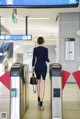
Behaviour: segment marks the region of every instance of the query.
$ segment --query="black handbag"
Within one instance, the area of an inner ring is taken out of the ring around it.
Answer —
[[[34,74],[33,72],[31,79],[30,77],[30,84],[32,85],[36,85],[37,83],[37,79]]]

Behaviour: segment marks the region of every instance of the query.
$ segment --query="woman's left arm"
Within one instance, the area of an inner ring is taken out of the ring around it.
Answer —
[[[45,59],[47,62],[51,62],[50,61],[48,57],[48,49],[46,47],[46,52]]]

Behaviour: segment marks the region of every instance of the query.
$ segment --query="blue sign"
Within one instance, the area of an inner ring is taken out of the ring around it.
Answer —
[[[17,89],[15,88],[13,89],[11,89],[11,97],[17,97]]]
[[[32,35],[0,35],[0,40],[28,40],[28,41],[32,40]]]
[[[37,5],[37,7],[42,6],[58,6],[71,5],[78,5],[79,4],[79,0],[0,0],[0,6],[26,6],[30,7],[30,6],[32,7],[36,7]]]

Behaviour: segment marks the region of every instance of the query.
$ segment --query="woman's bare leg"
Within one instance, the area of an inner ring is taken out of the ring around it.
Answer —
[[[40,98],[40,86],[41,80],[37,80],[37,97]]]
[[[41,84],[40,88],[41,92],[41,101],[45,100],[44,99],[45,89],[45,79],[44,81],[41,75]]]
[[[40,108],[42,112],[44,110],[43,103],[45,90],[45,79],[44,81],[41,75],[41,79],[40,92],[41,96],[40,99],[41,99],[40,104]]]

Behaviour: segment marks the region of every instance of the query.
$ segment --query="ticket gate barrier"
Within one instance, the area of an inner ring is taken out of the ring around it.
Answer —
[[[28,97],[29,99],[29,94],[28,94],[29,92],[28,83],[29,85],[28,81],[29,83],[28,78],[29,80],[28,76],[28,72],[29,68],[28,65],[24,65],[19,63],[15,63],[11,68],[10,72],[10,76],[11,82],[10,81],[11,86],[10,91],[10,119],[21,119],[25,112],[28,106],[29,101]]]
[[[61,73],[62,75],[61,71],[62,73],[61,69],[62,71],[62,66],[58,63],[54,63],[50,65],[50,70],[51,84],[51,99],[52,113],[52,119],[62,119],[62,80]]]
[[[80,104],[80,86],[79,89],[77,93],[78,93],[78,101]],[[78,71],[80,71],[80,64],[78,67]]]

